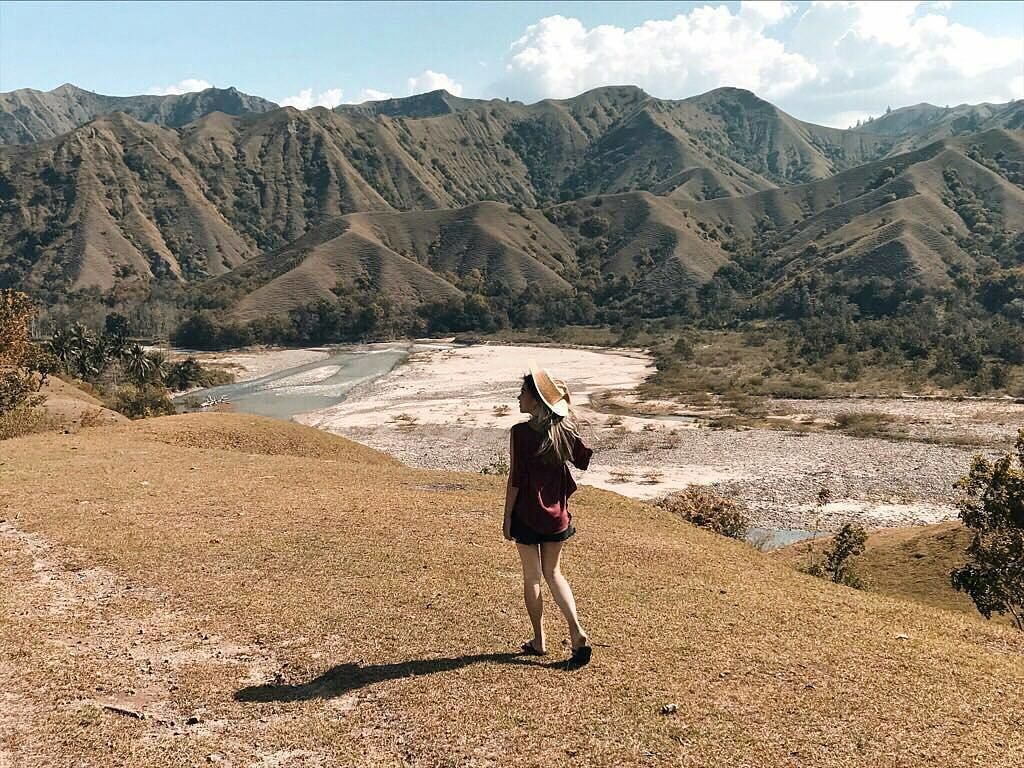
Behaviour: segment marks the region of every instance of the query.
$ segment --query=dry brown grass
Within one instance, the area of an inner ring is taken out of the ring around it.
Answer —
[[[69,765],[155,767],[204,764],[212,753],[235,765],[475,766],[1017,766],[1024,757],[1019,715],[1024,702],[1024,636],[974,617],[841,588],[796,573],[745,546],[695,529],[662,511],[606,492],[584,488],[573,500],[578,533],[563,561],[596,650],[592,665],[573,674],[561,670],[563,625],[549,615],[550,659],[511,656],[527,632],[516,552],[500,535],[502,478],[413,470],[328,434],[245,416],[199,415],[89,430],[76,435],[39,435],[1,443],[0,550],[5,589],[0,591],[0,673],[4,681],[0,747],[18,767]],[[102,709],[133,691],[144,721]]]
[[[953,589],[950,583],[950,572],[966,563],[966,550],[972,535],[959,521],[952,521],[926,526],[876,530],[869,535],[864,552],[853,560],[855,572],[870,581],[870,590],[935,607],[979,616],[973,603],[968,596]],[[773,556],[799,568],[807,563],[809,543],[802,542],[774,551]],[[832,539],[823,536],[810,547],[817,557],[830,545]]]
[[[893,439],[898,440],[907,439],[908,435],[905,429],[900,426],[901,422],[899,418],[892,415],[880,412],[842,412],[835,415],[835,423],[836,427],[852,437]]]

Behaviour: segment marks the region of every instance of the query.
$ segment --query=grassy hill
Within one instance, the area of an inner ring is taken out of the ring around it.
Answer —
[[[4,442],[0,547],[6,587],[0,597],[0,666],[5,678],[2,756],[24,767],[72,764],[158,766],[173,764],[504,765],[1015,766],[1024,755],[1018,714],[1024,701],[1024,636],[975,617],[838,587],[799,574],[744,545],[699,531],[658,510],[607,492],[585,489],[573,500],[580,533],[568,548],[564,564],[596,648],[593,664],[572,674],[557,668],[564,651],[554,639],[549,660],[513,656],[529,627],[522,608],[518,558],[499,533],[501,478],[412,470],[360,446],[313,430],[247,416],[197,415]],[[548,629],[557,639],[562,625],[549,614]]]
[[[971,539],[971,533],[959,521],[909,528],[876,530],[869,534],[864,553],[856,558],[854,568],[857,574],[865,578],[871,591],[943,609],[978,616],[977,610],[968,596],[953,589],[950,583],[950,572],[966,563],[966,551]],[[773,556],[796,567],[807,562],[809,544],[801,543],[778,550]],[[819,556],[829,545],[832,538],[825,537],[810,545],[810,550]],[[994,621],[1010,624],[1009,620],[996,617]]]

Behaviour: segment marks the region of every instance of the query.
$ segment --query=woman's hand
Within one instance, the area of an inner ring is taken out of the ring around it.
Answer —
[[[503,524],[503,536],[505,540],[510,541],[512,540],[511,529],[511,521],[506,518]]]

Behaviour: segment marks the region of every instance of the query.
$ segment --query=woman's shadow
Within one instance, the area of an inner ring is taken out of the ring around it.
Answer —
[[[334,666],[313,680],[293,685],[273,683],[244,687],[234,694],[234,700],[246,702],[286,702],[333,698],[381,681],[404,678],[450,671],[477,663],[497,663],[554,668],[567,666],[564,661],[544,662],[529,660],[521,654],[508,652],[469,655],[457,657],[416,660],[386,664],[377,664],[364,666],[354,663],[347,663]]]

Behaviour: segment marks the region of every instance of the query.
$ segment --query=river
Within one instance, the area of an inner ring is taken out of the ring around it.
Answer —
[[[342,401],[347,393],[356,386],[387,374],[409,355],[406,346],[367,350],[339,350],[320,360],[279,371],[257,378],[196,391],[180,396],[174,401],[184,410],[194,410],[207,398],[225,398],[234,411],[248,413],[289,420],[297,415],[327,408]]]

